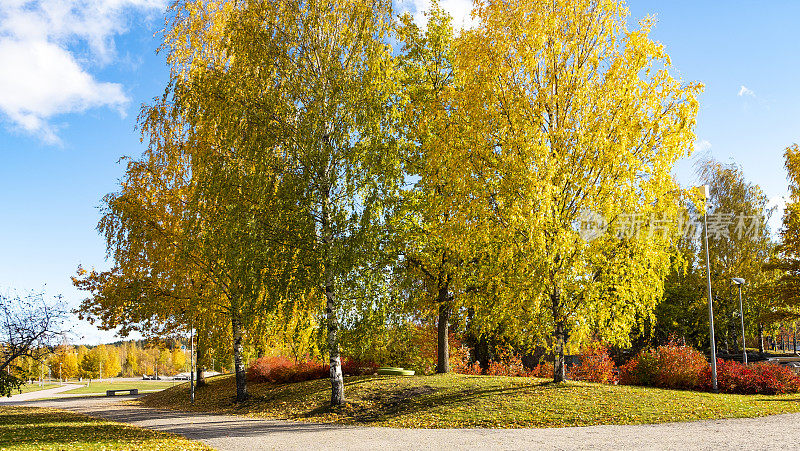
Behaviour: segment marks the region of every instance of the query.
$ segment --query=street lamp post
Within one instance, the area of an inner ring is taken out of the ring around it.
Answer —
[[[742,287],[745,283],[745,280],[741,278],[732,278],[733,282],[738,285],[739,293],[740,317],[741,321],[742,335],[743,357],[743,362],[745,365],[748,363],[746,349],[745,332],[743,312],[742,293]]]
[[[716,353],[714,332],[713,309],[713,302],[711,286],[710,267],[710,262],[708,242],[707,209],[707,205],[704,205],[703,219],[704,229],[704,233],[705,251],[707,267],[707,282],[708,304],[710,331],[710,340],[712,383],[712,392],[718,393],[717,376]],[[703,185],[704,200],[707,202],[710,196],[709,185]]]

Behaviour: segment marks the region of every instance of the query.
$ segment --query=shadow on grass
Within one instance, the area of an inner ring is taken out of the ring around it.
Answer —
[[[481,401],[528,393],[532,395],[536,392],[542,393],[553,390],[564,391],[585,390],[583,387],[549,381],[538,383],[523,383],[516,385],[497,387],[468,387],[436,386],[436,380],[431,384],[418,385],[401,383],[394,387],[377,387],[374,395],[362,392],[355,398],[350,397],[348,408],[335,408],[325,405],[312,409],[299,416],[301,418],[309,418],[329,414],[337,415],[341,420],[369,425],[404,415],[412,416],[424,414],[433,410],[441,411],[458,406],[477,405]],[[371,381],[369,380],[356,380],[347,384],[352,388]],[[475,376],[476,382],[481,380],[477,378],[486,376]]]
[[[242,403],[236,403],[234,399],[235,387],[233,379],[220,380],[198,392],[198,402],[191,407],[184,401],[177,403],[169,403],[169,399],[161,399],[160,406],[171,408],[185,408],[194,412],[215,410],[219,413],[242,414],[261,414],[285,420],[323,421],[327,423],[372,425],[401,416],[422,416],[433,411],[438,415],[447,410],[478,404],[482,401],[516,397],[521,394],[534,396],[555,391],[563,393],[554,396],[570,398],[575,391],[585,391],[586,387],[569,383],[554,383],[550,380],[522,378],[512,380],[510,385],[507,379],[494,380],[489,376],[444,375],[421,380],[415,377],[371,376],[347,377],[345,381],[346,406],[332,408],[329,404],[330,385],[327,379],[283,384],[258,383],[247,386],[251,397]],[[153,404],[143,403],[149,407],[160,407]],[[209,396],[204,400],[204,392]]]

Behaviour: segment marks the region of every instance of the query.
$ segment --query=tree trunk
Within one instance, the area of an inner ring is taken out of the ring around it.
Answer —
[[[479,339],[477,349],[476,356],[478,360],[481,371],[484,375],[488,371],[490,358],[488,338],[483,334]]]
[[[566,340],[566,336],[563,325],[559,323],[556,327],[555,333],[554,354],[554,374],[553,378],[554,382],[562,382],[566,380],[565,348]]]
[[[447,295],[447,288],[440,289],[439,297],[441,301],[443,289],[445,300],[439,304],[439,313],[437,327],[438,336],[437,359],[437,364],[436,373],[446,373],[450,372],[449,354],[448,329],[449,321],[451,314],[451,307],[449,301],[446,299]]]
[[[233,346],[234,360],[234,366],[236,385],[236,401],[241,402],[247,399],[248,396],[246,384],[246,375],[243,361],[242,360],[242,338],[241,325],[238,316],[238,312],[234,309],[232,316]]]
[[[556,288],[551,295],[551,305],[553,317],[555,321],[554,338],[554,373],[553,378],[554,382],[562,382],[566,380],[565,347],[567,339],[566,327],[562,319],[559,319],[560,303],[560,291]]]
[[[328,335],[327,338],[329,355],[331,390],[331,406],[343,405],[344,401],[343,379],[339,349],[338,332],[339,325],[336,315],[336,309],[333,286],[326,284],[325,292],[326,296],[326,311]]]
[[[206,385],[206,381],[203,374],[205,369],[207,356],[207,352],[205,344],[205,340],[201,339],[201,336],[198,332],[197,337],[197,344],[196,377],[196,387],[201,387]]]
[[[339,324],[337,315],[338,309],[336,295],[334,289],[333,252],[332,248],[333,242],[333,234],[331,229],[328,193],[326,188],[324,195],[322,217],[322,231],[325,285],[327,341],[329,356],[331,391],[331,406],[338,406],[344,404],[344,392],[338,334]]]
[[[451,314],[451,308],[449,296],[449,277],[445,276],[444,280],[440,285],[437,297],[437,302],[439,305],[439,314],[437,324],[437,362],[436,373],[447,373],[450,371],[449,356],[448,328]]]
[[[759,322],[758,326],[759,342],[759,350],[760,354],[764,355],[764,333],[763,324]]]

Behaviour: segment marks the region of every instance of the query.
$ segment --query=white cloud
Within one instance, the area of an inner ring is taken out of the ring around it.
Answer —
[[[708,140],[702,139],[703,140],[699,140],[695,141],[695,150],[699,152],[703,152],[707,151],[711,149],[712,145]]]
[[[39,137],[50,143],[58,142],[58,138],[49,120],[59,114],[79,112],[98,107],[114,108],[124,115],[124,108],[129,101],[121,84],[98,81],[89,71],[90,66],[110,64],[115,58],[114,37],[126,31],[132,12],[151,13],[164,10],[167,0],[0,0],[0,111],[14,126]]]
[[[742,84],[737,95],[740,97],[745,96],[749,96],[755,98],[756,94],[751,90]]]
[[[471,16],[471,12],[473,8],[473,4],[472,0],[439,0],[439,6],[450,14],[453,18],[453,25],[455,29],[470,28],[478,24]],[[399,8],[401,12],[408,12],[412,14],[417,24],[423,27],[427,26],[427,19],[424,13],[430,9],[432,3],[431,0],[399,0]]]

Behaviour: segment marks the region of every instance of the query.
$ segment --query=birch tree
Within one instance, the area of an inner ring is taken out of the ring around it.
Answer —
[[[381,221],[386,199],[393,196],[401,177],[396,132],[398,90],[391,48],[387,43],[392,29],[391,3],[383,0],[324,0],[300,3],[257,1],[249,2],[233,12],[225,40],[226,55],[230,55],[229,73],[248,74],[238,82],[235,98],[248,106],[245,117],[252,120],[249,128],[261,126],[280,159],[280,185],[285,188],[278,197],[284,200],[280,210],[300,224],[312,225],[287,229],[285,234],[295,240],[287,245],[308,254],[302,263],[309,276],[306,287],[317,291],[325,303],[324,312],[330,368],[331,405],[344,403],[344,392],[339,344],[342,297],[365,261],[366,248],[382,230]],[[238,134],[244,132],[241,120],[228,128]],[[242,147],[246,152],[258,150],[256,146]]]

